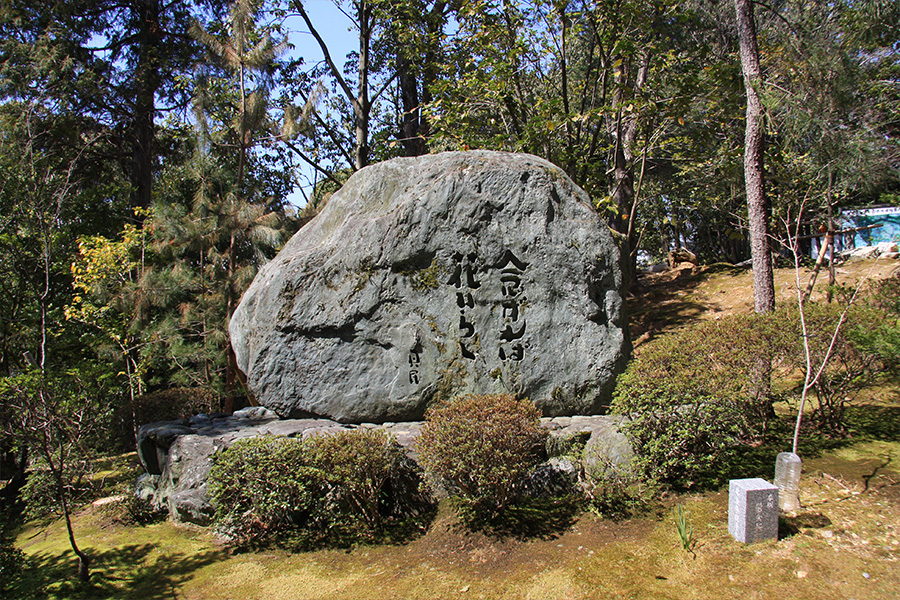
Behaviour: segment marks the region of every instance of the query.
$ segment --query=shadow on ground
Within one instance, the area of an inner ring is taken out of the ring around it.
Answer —
[[[711,308],[694,297],[694,292],[714,275],[722,273],[734,276],[743,274],[746,270],[728,265],[717,264],[709,266],[698,272],[688,268],[672,270],[662,273],[642,275],[637,281],[627,301],[630,333],[636,346],[662,333],[699,320]]]
[[[855,436],[861,436],[872,439],[884,441],[900,441],[900,406],[857,405],[848,407],[846,417],[849,427]]]
[[[101,552],[88,549],[91,560],[91,581],[85,584],[78,581],[76,575],[77,563],[71,550],[60,554],[34,554],[29,559],[29,565],[18,590],[14,590],[10,598],[42,598],[49,595],[75,599],[138,598],[142,600],[168,600],[178,596],[176,591],[195,571],[227,557],[224,551],[210,550],[191,555],[161,552],[152,544],[125,546]]]
[[[461,521],[460,526],[489,536],[497,539],[512,538],[523,541],[531,539],[547,540],[556,538],[571,527],[577,519],[583,508],[577,496],[564,496],[560,497],[525,497],[500,511],[485,511],[473,506],[468,506],[463,503],[456,504]]]

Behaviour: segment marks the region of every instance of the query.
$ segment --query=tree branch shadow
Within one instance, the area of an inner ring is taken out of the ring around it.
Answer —
[[[190,555],[182,553],[170,553],[161,551],[153,544],[134,544],[99,552],[93,549],[88,549],[91,560],[91,580],[86,584],[78,581],[76,575],[77,563],[71,549],[61,553],[39,553],[29,557],[29,566],[20,584],[19,595],[10,596],[24,599],[31,598],[82,598],[98,599],[128,597],[144,600],[168,600],[178,597],[177,589],[192,577],[195,571],[225,558],[227,553],[221,550],[207,550]]]

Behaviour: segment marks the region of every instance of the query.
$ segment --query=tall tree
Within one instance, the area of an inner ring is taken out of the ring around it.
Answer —
[[[242,293],[267,257],[271,257],[285,234],[283,203],[266,193],[271,173],[263,168],[267,156],[256,151],[259,145],[273,143],[278,137],[275,124],[268,111],[270,77],[277,54],[283,45],[274,43],[267,30],[256,26],[255,15],[259,7],[251,0],[237,0],[223,23],[212,23],[209,30],[196,23],[191,32],[209,49],[213,61],[203,69],[195,88],[196,137],[193,154],[185,165],[173,165],[163,178],[159,201],[155,204],[148,224],[155,258],[140,279],[147,294],[155,296],[155,317],[147,330],[179,365],[171,376],[182,383],[215,387],[225,392],[226,409],[230,411],[236,390],[237,370],[226,328]]]
[[[330,75],[336,82],[352,108],[354,119],[354,128],[355,140],[353,154],[353,167],[356,171],[366,166],[370,159],[370,126],[373,103],[387,89],[386,84],[372,94],[370,90],[372,44],[376,29],[376,11],[379,3],[368,0],[355,0],[350,3],[352,13],[347,13],[352,17],[354,25],[358,33],[358,46],[356,71],[357,79],[355,86],[351,85],[343,75],[343,71],[334,58],[326,42],[307,12],[302,0],[292,0],[291,7],[298,12],[322,51]]]
[[[769,206],[765,192],[763,162],[765,138],[765,124],[761,97],[762,75],[752,0],[734,0],[746,99],[746,118],[744,160],[744,175],[753,268],[754,310],[761,313],[773,311],[775,306],[773,270],[769,236]]]
[[[258,8],[253,0],[237,0],[231,5],[226,24],[227,32],[220,36],[213,35],[196,22],[191,29],[192,35],[202,42],[212,55],[213,62],[218,63],[230,74],[235,86],[236,104],[234,108],[231,128],[236,140],[238,159],[235,187],[240,192],[243,187],[249,152],[258,143],[257,136],[270,133],[267,129],[269,91],[267,79],[276,58],[287,47],[285,42],[275,44],[269,31],[256,30],[255,13]],[[202,111],[203,96],[197,95],[198,107]],[[206,118],[202,112],[197,114],[203,124]]]
[[[676,133],[695,79],[685,68],[694,60],[696,46],[691,33],[696,27],[692,13],[676,11],[676,3],[663,0],[646,3],[617,0],[589,2],[535,0],[521,3],[491,2],[463,2],[456,17],[460,27],[453,41],[453,51],[431,106],[435,131],[445,144],[519,151],[537,154],[559,165],[593,197],[595,203],[605,211],[632,268],[636,257],[640,230],[635,226],[643,183],[661,166],[656,157],[665,139]]]
[[[90,119],[51,113],[41,103],[10,102],[0,106],[0,281],[5,288],[0,303],[0,426],[5,434],[0,439],[0,451],[7,452],[12,441],[18,446],[19,471],[40,459],[53,481],[54,494],[66,520],[70,543],[79,560],[82,580],[89,575],[89,557],[77,545],[70,518],[70,475],[73,462],[82,461],[89,453],[86,434],[106,411],[90,403],[98,396],[86,391],[85,381],[115,380],[114,373],[91,370],[82,357],[91,353],[80,341],[81,329],[65,320],[63,310],[72,297],[68,267],[76,251],[76,237],[89,228],[106,229],[114,220],[108,212],[117,197],[125,196],[126,187],[115,175],[88,159],[90,146],[101,138]],[[103,397],[110,407],[118,400],[113,390]]]
[[[198,0],[190,2],[166,2],[161,0],[78,0],[62,3],[41,3],[13,0],[0,9],[0,50],[7,58],[2,65],[3,82],[0,86],[0,97],[23,99],[40,98],[55,110],[91,116],[107,127],[112,148],[97,155],[99,159],[118,162],[131,183],[130,203],[134,207],[149,208],[154,177],[164,146],[158,143],[158,118],[167,112],[186,108],[189,97],[179,79],[189,74],[200,48],[186,32],[193,17],[200,18],[220,9],[223,0]]]

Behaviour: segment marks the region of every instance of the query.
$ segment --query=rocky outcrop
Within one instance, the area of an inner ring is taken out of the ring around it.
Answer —
[[[558,167],[533,156],[481,151],[395,159],[356,172],[319,215],[292,238],[279,255],[260,271],[231,320],[230,333],[237,360],[257,401],[284,418],[319,416],[346,423],[420,420],[428,404],[463,393],[512,393],[532,399],[547,416],[604,413],[617,375],[624,367],[629,352],[621,288],[620,255],[604,221],[591,206],[589,198]]]

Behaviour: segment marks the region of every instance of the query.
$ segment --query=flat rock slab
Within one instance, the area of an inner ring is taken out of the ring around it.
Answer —
[[[531,155],[479,151],[449,153],[384,161],[355,173],[315,219],[302,228],[259,274],[245,294],[229,325],[238,364],[258,402],[284,418],[322,417],[345,423],[417,421],[431,403],[463,393],[512,393],[533,399],[546,416],[602,413],[608,405],[617,374],[624,368],[630,349],[626,334],[619,252],[604,221],[592,207],[588,196],[557,167]]]

